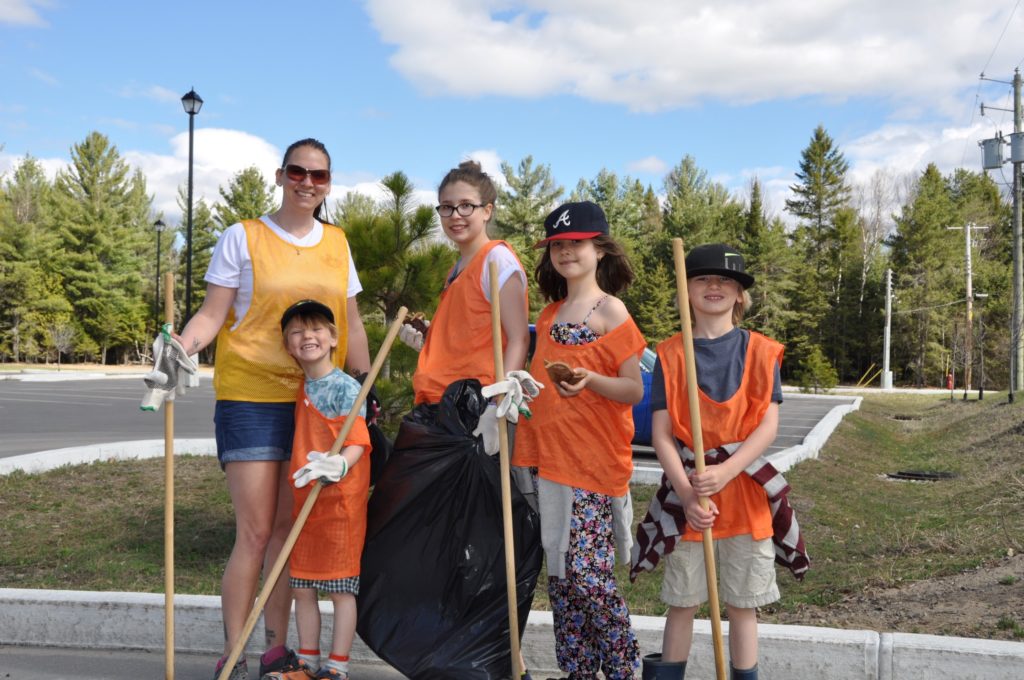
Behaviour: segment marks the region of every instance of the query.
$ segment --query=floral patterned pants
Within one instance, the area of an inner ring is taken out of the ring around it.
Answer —
[[[639,646],[632,628],[626,603],[618,590],[614,572],[615,558],[611,498],[602,494],[590,492],[576,488],[574,494],[565,579],[549,577],[548,590],[553,612],[557,662],[561,670],[572,673],[574,680],[596,678],[600,669],[609,680],[632,679],[639,664]]]

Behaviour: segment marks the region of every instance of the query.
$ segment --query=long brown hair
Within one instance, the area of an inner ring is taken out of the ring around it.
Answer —
[[[628,259],[622,246],[609,235],[599,235],[591,239],[596,249],[604,253],[604,257],[597,262],[596,278],[599,288],[607,294],[617,295],[631,284],[635,277]],[[556,271],[550,257],[550,245],[547,245],[535,271],[535,279],[545,299],[552,301],[563,300],[567,295],[567,280]]]

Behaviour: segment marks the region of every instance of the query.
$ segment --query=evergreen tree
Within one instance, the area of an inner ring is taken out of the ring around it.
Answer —
[[[706,170],[698,167],[694,158],[688,155],[671,170],[664,180],[665,200],[663,211],[663,227],[670,236],[682,238],[687,250],[698,245],[717,242],[736,243],[742,228],[743,206],[731,197],[725,186],[710,179]]]
[[[534,248],[535,244],[544,238],[544,219],[550,211],[557,207],[564,190],[554,181],[549,165],[533,165],[533,156],[526,156],[515,169],[507,162],[502,162],[501,169],[507,184],[507,188],[499,187],[497,210],[493,221],[494,235],[507,241],[517,253],[526,271],[528,280],[532,280],[534,271],[543,252]],[[536,286],[528,286],[531,316],[537,313],[544,305]]]
[[[275,210],[274,186],[267,182],[258,168],[251,166],[235,174],[226,189],[222,186],[218,189],[222,200],[214,204],[214,218],[222,231],[231,225],[246,219],[256,219]]]
[[[205,278],[215,245],[226,227],[222,227],[204,199],[200,198],[193,206],[192,263],[192,314],[200,308],[205,298],[207,285]],[[177,203],[182,212],[183,222],[174,233],[164,233],[164,242],[169,244],[179,235],[181,244],[180,251],[175,252],[170,248],[165,251],[166,255],[175,256],[179,264],[174,270],[168,264],[167,258],[161,264],[161,272],[175,270],[175,295],[176,319],[184,319],[185,294],[186,292],[185,281],[187,269],[185,265],[186,249],[184,242],[184,236],[187,226],[184,222],[187,208],[187,188],[181,185],[178,190]],[[212,344],[208,352],[204,352],[203,361],[209,361],[213,349]]]
[[[436,228],[435,213],[429,206],[415,204],[414,186],[401,171],[390,174],[380,181],[387,194],[372,216],[357,215],[346,224],[346,233],[356,262],[363,291],[359,297],[365,313],[382,315],[386,324],[395,318],[399,308],[404,305],[411,311],[432,312],[447,272],[454,263],[455,254],[452,248],[431,238]]]
[[[940,384],[951,356],[950,307],[963,299],[962,268],[962,240],[952,236],[946,227],[959,225],[959,218],[949,187],[936,166],[930,163],[919,179],[915,191],[896,219],[896,230],[890,241],[897,304],[894,312],[893,331],[894,371],[898,371],[897,376],[910,380],[917,386]]]
[[[800,311],[794,315],[790,338],[794,345],[791,353],[799,362],[810,356],[811,345],[816,346],[835,362],[846,362],[845,353],[839,346],[842,342],[839,335],[843,330],[836,325],[835,313],[844,314],[837,307],[848,271],[850,228],[853,216],[849,208],[850,193],[846,180],[848,163],[823,126],[819,125],[801,155],[800,170],[795,174],[799,182],[790,187],[796,198],[786,200],[786,209],[800,221],[793,235],[793,245],[805,264],[795,272],[795,308]]]
[[[57,174],[54,187],[53,213],[48,220],[59,236],[62,251],[59,260],[65,291],[74,311],[73,318],[79,330],[76,345],[80,352],[99,356],[101,362],[126,358],[146,341],[147,305],[143,297],[143,256],[152,252],[149,212],[150,204],[144,179],[138,171],[130,174],[126,163],[104,135],[94,132],[71,149],[71,167]]]
[[[53,260],[57,253],[57,239],[45,223],[51,187],[38,161],[27,155],[0,189],[0,357],[9,356],[15,361],[38,359],[49,344],[46,328],[52,323],[69,317],[71,309],[61,289],[58,267]]]
[[[357,192],[349,191],[342,200],[337,202],[332,214],[333,224],[344,226],[356,220],[370,218],[375,214],[377,207],[372,197]]]
[[[769,222],[765,213],[760,182],[756,178],[751,182],[750,202],[745,213],[744,226],[739,245],[744,257],[747,271],[755,278],[755,286],[749,291],[752,301],[752,308],[745,318],[743,326],[756,330],[785,344],[788,340],[787,331],[792,315],[791,297],[795,286],[792,279],[792,273],[799,263],[789,245],[784,223],[778,217]]]

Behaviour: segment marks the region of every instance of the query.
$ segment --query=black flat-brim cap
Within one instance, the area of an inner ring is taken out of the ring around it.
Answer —
[[[331,324],[335,323],[335,318],[333,313],[329,307],[318,301],[309,299],[305,299],[297,302],[286,309],[281,318],[281,327],[282,331],[286,328],[289,322],[296,316],[300,314],[305,315],[319,315],[325,317]]]
[[[740,283],[745,290],[754,285],[755,281],[753,276],[745,272],[745,264],[742,255],[734,248],[725,244],[707,244],[695,248],[688,253],[685,259],[687,278],[704,275],[716,275],[728,277]]]

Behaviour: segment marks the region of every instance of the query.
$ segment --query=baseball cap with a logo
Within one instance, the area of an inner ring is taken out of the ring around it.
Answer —
[[[724,244],[708,244],[693,248],[686,256],[685,261],[687,278],[704,275],[715,275],[728,277],[740,283],[746,289],[754,286],[755,280],[753,276],[745,272],[745,266],[743,257],[736,249]]]
[[[535,244],[536,248],[544,247],[553,240],[581,240],[609,234],[609,226],[603,210],[596,203],[588,201],[563,204],[550,213],[544,221],[546,238]]]

